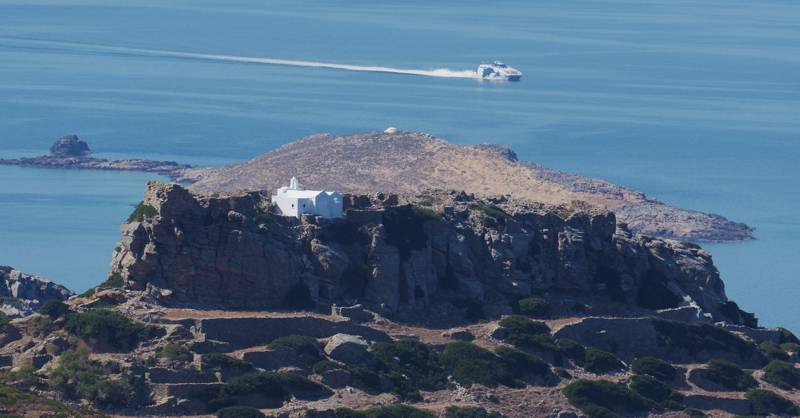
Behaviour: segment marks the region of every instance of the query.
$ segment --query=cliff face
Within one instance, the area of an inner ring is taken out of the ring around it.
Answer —
[[[0,298],[2,298],[2,305],[0,309],[7,314],[25,316],[34,312],[46,302],[50,300],[65,300],[74,294],[64,287],[41,277],[25,274],[7,266],[0,266]]]
[[[299,175],[303,183],[311,188],[335,190],[356,194],[384,191],[413,194],[432,188],[462,190],[482,196],[502,195],[555,205],[568,204],[575,200],[585,201],[604,210],[611,210],[634,231],[652,235],[696,241],[734,241],[752,238],[752,229],[744,224],[733,222],[720,216],[673,207],[648,197],[641,192],[605,181],[567,173],[519,160],[513,150],[494,145],[460,146],[424,133],[398,132],[394,133],[363,133],[344,136],[314,135],[285,145],[275,150],[248,161],[223,167],[183,170],[181,179],[194,182],[190,189],[203,193],[274,189],[284,185],[292,175]]]
[[[707,252],[693,245],[633,234],[617,223],[612,213],[589,209],[537,205],[500,198],[490,201],[459,193],[431,192],[404,201],[396,196],[347,196],[345,219],[333,221],[315,218],[293,219],[270,214],[268,194],[260,192],[210,196],[194,195],[178,185],[149,183],[143,204],[145,214],[122,228],[123,236],[112,262],[112,272],[123,276],[129,288],[151,291],[165,304],[236,308],[269,308],[308,302],[307,297],[322,303],[362,303],[381,312],[402,314],[436,306],[481,307],[488,316],[506,313],[517,299],[535,294],[546,295],[563,311],[589,305],[599,313],[604,309],[643,311],[692,306],[695,314],[721,318],[720,310],[727,302],[723,284]]]

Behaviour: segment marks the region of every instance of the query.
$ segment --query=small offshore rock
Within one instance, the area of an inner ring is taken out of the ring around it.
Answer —
[[[88,155],[92,152],[87,142],[81,140],[75,135],[66,135],[61,137],[51,146],[50,151],[53,155],[61,157],[80,157]]]

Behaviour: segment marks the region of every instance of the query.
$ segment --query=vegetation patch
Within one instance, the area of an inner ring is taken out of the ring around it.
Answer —
[[[204,368],[215,369],[244,373],[250,372],[255,370],[254,366],[250,363],[227,355],[222,353],[210,353],[202,355],[201,362]]]
[[[544,317],[550,315],[551,306],[549,302],[543,298],[533,297],[525,298],[518,301],[517,306],[520,314],[537,317]]]
[[[534,336],[547,335],[549,337],[550,329],[544,322],[535,321],[520,315],[511,315],[502,319],[499,324],[505,331],[506,335],[504,339],[511,344],[519,346],[524,346],[529,344]]]
[[[333,361],[327,360],[323,360],[314,364],[312,369],[314,373],[320,375],[325,372],[331,370],[336,370],[347,369],[347,365]]]
[[[755,346],[730,332],[715,326],[707,324],[692,324],[675,321],[661,320],[654,320],[654,326],[660,337],[662,343],[671,348],[678,349],[685,349],[694,355],[704,351],[711,351],[732,352],[744,357],[751,357],[755,351]]]
[[[517,378],[521,378],[530,375],[544,376],[550,373],[550,367],[546,362],[534,354],[528,353],[512,348],[504,346],[500,346],[495,350],[495,354],[502,359],[510,372]]]
[[[136,205],[134,210],[129,216],[126,221],[126,223],[141,222],[148,218],[152,218],[158,215],[158,210],[154,207],[150,205],[146,204],[143,201]]]
[[[768,361],[776,360],[785,361],[790,361],[790,356],[781,346],[770,341],[764,341],[758,346]]]
[[[482,407],[473,407],[467,406],[463,407],[459,406],[447,406],[444,412],[444,418],[503,418],[503,415],[497,412],[490,412]]]
[[[705,377],[710,381],[716,383],[729,390],[743,391],[757,386],[756,380],[748,373],[747,373],[734,363],[723,360],[713,360],[708,363],[708,367],[705,371]]]
[[[323,357],[319,342],[314,338],[309,336],[295,335],[288,335],[290,336],[279,337],[268,344],[267,347],[272,350],[279,350],[283,349],[292,351],[305,362],[310,365],[320,361]]]
[[[636,375],[631,378],[630,389],[641,396],[654,402],[663,408],[675,410],[685,409],[685,405],[682,404],[684,397],[682,394],[669,388],[665,384],[650,376],[642,375]]]
[[[610,353],[593,347],[590,347],[586,349],[584,358],[583,367],[587,371],[598,374],[602,374],[626,369],[625,364],[620,361],[617,357]]]
[[[624,385],[602,380],[595,381],[589,380],[578,380],[569,384],[563,389],[563,393],[571,404],[592,418],[617,418],[623,415],[627,415],[646,412],[653,409],[653,403],[628,388]]]
[[[42,416],[63,418],[70,417],[99,417],[100,415],[84,409],[79,409],[67,406],[60,402],[42,397],[7,385],[0,385],[0,416],[9,418],[13,417],[32,416],[26,413],[38,413],[34,416]]]
[[[68,332],[82,339],[93,347],[110,347],[121,350],[129,350],[137,346],[139,342],[150,338],[152,334],[152,329],[141,323],[132,320],[116,310],[106,309],[99,309],[85,312],[72,312],[67,314],[64,329]]]
[[[506,219],[510,217],[510,215],[498,206],[491,204],[470,204],[470,209],[480,212],[489,222],[490,226],[500,224]]]
[[[336,418],[434,418],[434,415],[430,412],[406,405],[398,404],[372,408],[361,410],[355,410],[347,408],[339,408],[335,410],[335,414]],[[315,415],[306,414],[307,418],[315,417]]]
[[[752,401],[752,414],[759,416],[767,416],[771,415],[786,416],[796,416],[800,415],[800,409],[788,400],[771,391],[759,389],[751,389],[744,395],[748,399]]]
[[[562,338],[557,341],[556,343],[558,350],[568,358],[573,361],[576,365],[583,366],[585,360],[585,356],[586,350],[584,346],[575,341],[570,339]]]
[[[80,398],[89,400],[105,407],[118,407],[130,405],[136,397],[138,392],[137,383],[131,375],[125,375],[113,379],[107,376],[103,368],[90,361],[88,350],[84,349],[80,349],[73,351],[66,351],[59,357],[59,365],[52,371],[48,380],[49,385],[61,393],[67,398],[76,399]]]
[[[266,416],[256,408],[245,406],[234,406],[220,409],[216,414],[217,418],[263,418]]]
[[[167,343],[158,353],[158,357],[173,361],[188,362],[193,360],[193,354],[185,347],[181,345],[173,343]]]
[[[677,369],[670,364],[660,359],[653,357],[642,357],[634,360],[631,367],[633,372],[640,375],[647,375],[664,382],[672,381],[677,375]]]
[[[800,389],[800,369],[798,369],[791,363],[778,360],[772,360],[764,368],[764,380],[780,388],[788,390],[796,389]]]
[[[492,352],[467,342],[455,341],[447,344],[441,355],[441,362],[459,384],[468,387],[475,383],[495,388],[498,384],[513,384],[513,373],[509,371],[504,361]]]
[[[395,387],[394,391],[403,398],[412,399],[420,399],[419,389],[433,390],[440,389],[446,384],[447,376],[436,352],[432,351],[426,344],[414,341],[395,341],[393,342],[379,342],[373,345],[373,353],[380,363],[385,374],[393,383]]]
[[[294,374],[270,372],[256,372],[233,378],[220,387],[208,389],[199,394],[198,399],[204,400],[208,406],[215,410],[222,408],[236,405],[245,406],[260,406],[258,405],[247,405],[254,400],[265,401],[270,405],[279,406],[293,396],[314,396],[321,397],[329,394],[328,390],[323,386],[304,377]]]
[[[49,317],[49,318],[54,320],[64,316],[70,311],[69,307],[61,301],[57,300],[50,300],[45,303],[38,311],[38,313]]]

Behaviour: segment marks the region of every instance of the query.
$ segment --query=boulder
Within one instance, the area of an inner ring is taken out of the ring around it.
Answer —
[[[324,348],[325,353],[331,358],[337,361],[350,365],[356,365],[370,363],[373,359],[372,354],[368,351],[369,345],[367,341],[361,337],[353,335],[343,334],[337,334],[330,337]]]
[[[346,318],[353,322],[360,323],[369,322],[374,320],[374,314],[366,310],[361,304],[350,306],[342,306],[332,305],[332,315],[339,316]]]
[[[66,135],[61,137],[51,146],[50,151],[54,156],[63,157],[78,157],[85,156],[91,153],[91,150],[86,142],[81,140],[75,135]]]

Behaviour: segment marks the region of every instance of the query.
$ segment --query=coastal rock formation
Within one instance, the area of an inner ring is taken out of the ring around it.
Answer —
[[[150,172],[167,176],[173,179],[181,178],[183,171],[191,168],[191,166],[170,161],[158,161],[138,159],[112,160],[88,157],[91,152],[87,143],[78,139],[74,134],[59,138],[50,149],[52,155],[44,155],[36,157],[24,157],[16,159],[0,159],[0,165],[13,165],[27,167],[62,169],[82,169],[105,170]]]
[[[584,298],[596,309],[647,311],[691,306],[699,317],[732,320],[724,286],[709,254],[695,245],[634,234],[617,224],[613,213],[580,206],[549,206],[503,197],[489,200],[458,192],[432,191],[408,198],[380,194],[345,197],[346,213],[344,220],[327,220],[313,217],[289,218],[271,214],[267,192],[254,192],[223,195],[196,195],[178,185],[150,182],[138,214],[122,228],[123,236],[112,260],[112,274],[118,274],[132,290],[147,290],[168,305],[237,308],[268,308],[306,305],[310,303],[363,303],[365,307],[388,314],[413,315],[444,303],[469,311],[471,306],[480,306],[489,317],[509,312],[514,301],[535,294],[564,299],[555,309],[572,310]]]
[[[39,276],[28,275],[7,266],[0,266],[0,296],[2,303],[0,310],[9,315],[16,316],[26,316],[31,314],[41,307],[44,303],[50,300],[66,300],[74,293],[64,287]]]
[[[381,190],[413,195],[425,189],[436,188],[467,191],[482,196],[509,195],[515,198],[556,205],[569,204],[574,201],[583,201],[604,210],[614,211],[621,222],[625,222],[632,231],[663,237],[705,242],[746,240],[752,238],[753,230],[746,225],[731,221],[721,216],[672,207],[640,192],[602,180],[575,175],[519,160],[513,150],[496,145],[459,146],[423,133],[394,131],[337,136],[325,134],[311,136],[285,145],[273,151],[248,161],[223,167],[187,170],[181,174],[180,180],[195,183],[190,187],[193,191],[206,193],[242,190],[273,190],[283,185],[291,175],[296,175],[311,189],[335,190],[355,194],[363,194]]]
[[[50,151],[52,155],[59,157],[80,157],[85,156],[91,153],[89,146],[86,142],[81,140],[75,135],[66,135],[61,137],[51,146]]]

